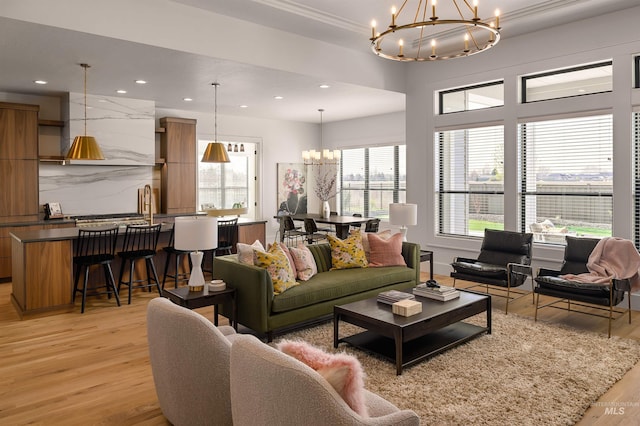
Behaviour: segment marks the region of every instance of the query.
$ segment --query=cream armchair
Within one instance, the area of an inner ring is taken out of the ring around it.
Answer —
[[[165,417],[174,425],[233,425],[229,392],[229,369],[231,341],[236,335],[233,328],[228,326],[215,327],[210,321],[201,315],[188,309],[181,307],[162,297],[158,297],[149,302],[147,310],[147,326],[150,360],[157,394],[161,409]]]
[[[366,391],[366,403],[370,417],[364,418],[352,410],[329,383],[315,371],[301,362],[248,335],[239,335],[234,339],[231,351],[231,395],[234,426],[280,425],[303,425],[307,426],[344,425],[420,425],[420,420],[416,413],[410,410],[401,410],[376,394]]]

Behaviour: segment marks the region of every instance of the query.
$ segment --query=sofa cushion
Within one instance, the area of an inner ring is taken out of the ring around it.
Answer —
[[[369,266],[372,267],[397,266],[406,266],[406,263],[402,255],[402,248],[403,236],[401,233],[397,233],[387,239],[385,239],[375,234],[371,233],[368,237],[371,253],[370,251]]]
[[[483,263],[505,266],[509,263],[529,264],[531,249],[533,238],[533,234],[508,231],[485,229],[485,231],[480,253],[477,260]]]
[[[610,291],[610,283],[589,283],[567,280],[558,276],[539,276],[534,279],[541,287],[558,291],[569,292],[573,294],[578,293],[586,296],[605,297],[609,297]]]
[[[255,261],[256,266],[266,269],[270,276],[273,284],[274,294],[280,294],[293,287],[300,284],[295,280],[295,276],[286,255],[282,249],[278,244],[273,244],[270,248],[268,252],[263,252],[254,249]]]
[[[302,362],[320,374],[337,392],[349,406],[353,410],[364,417],[368,417],[368,409],[365,401],[364,386],[364,372],[358,359],[354,356],[343,353],[331,354],[303,341],[283,340],[277,344],[277,348],[284,353]]]
[[[331,235],[327,235],[331,249],[331,254],[332,270],[356,268],[366,268],[368,264],[364,250],[362,246],[362,238],[358,231],[343,240]]]
[[[362,245],[368,262],[370,259],[371,248],[369,244],[369,235],[376,235],[381,238],[385,240],[391,238],[392,234],[391,230],[387,230],[381,231],[377,233],[369,232],[364,232],[358,229],[359,230],[351,230],[351,234],[358,232],[360,233],[362,240]]]
[[[385,287],[391,284],[415,281],[415,270],[404,266],[393,266],[381,268],[355,268],[318,273],[302,285],[292,288],[281,294],[274,296],[272,303],[272,313],[279,313],[316,304],[322,302],[334,300],[379,288]]]
[[[254,265],[254,255],[253,251],[254,249],[262,251],[265,251],[265,249],[260,241],[256,240],[253,244],[237,243],[236,247],[238,256],[238,261],[245,264]]]
[[[278,244],[285,254],[293,271],[294,280],[296,276],[297,278],[297,268],[294,260],[289,248],[286,244],[282,242],[278,242],[277,244]],[[268,249],[271,248],[271,244],[268,244]]]
[[[488,277],[496,277],[494,278],[505,277],[506,280],[506,274],[507,270],[506,267],[497,265],[480,262],[470,262],[458,261],[451,264],[455,271],[459,273],[466,273],[472,275],[478,275]]]
[[[318,272],[315,260],[309,248],[303,243],[299,243],[297,247],[290,247],[289,250],[294,261],[297,271],[297,278],[302,281],[307,281]]]

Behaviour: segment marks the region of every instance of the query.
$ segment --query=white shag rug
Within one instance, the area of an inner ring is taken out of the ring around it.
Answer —
[[[275,339],[275,344],[281,339],[302,339],[329,352],[345,351],[358,357],[366,374],[365,387],[404,409],[412,409],[420,416],[422,424],[437,425],[571,425],[580,420],[586,410],[640,360],[640,342],[586,332],[494,311],[492,318],[492,334],[482,336],[433,358],[404,369],[402,375],[396,377],[395,366],[391,362],[341,343],[338,349],[333,349],[333,323],[328,323],[290,333]],[[353,334],[362,330],[352,325],[340,322],[340,337]],[[486,324],[484,313],[466,321],[481,325]]]

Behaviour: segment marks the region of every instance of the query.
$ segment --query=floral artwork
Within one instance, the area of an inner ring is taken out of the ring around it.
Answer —
[[[306,173],[304,164],[288,163],[278,163],[278,215],[286,215],[303,214],[307,213]]]
[[[321,201],[325,202],[335,197],[338,193],[337,186],[336,188],[337,175],[335,170],[331,170],[327,171],[319,171],[316,177],[316,184],[314,189],[316,195]]]

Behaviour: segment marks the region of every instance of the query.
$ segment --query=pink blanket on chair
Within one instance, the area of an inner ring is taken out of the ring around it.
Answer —
[[[640,290],[640,256],[632,241],[615,237],[608,237],[600,240],[595,247],[589,257],[587,267],[590,272],[581,274],[567,274],[560,278],[587,283],[597,283],[608,284],[612,278],[622,279],[630,278],[632,291]]]

